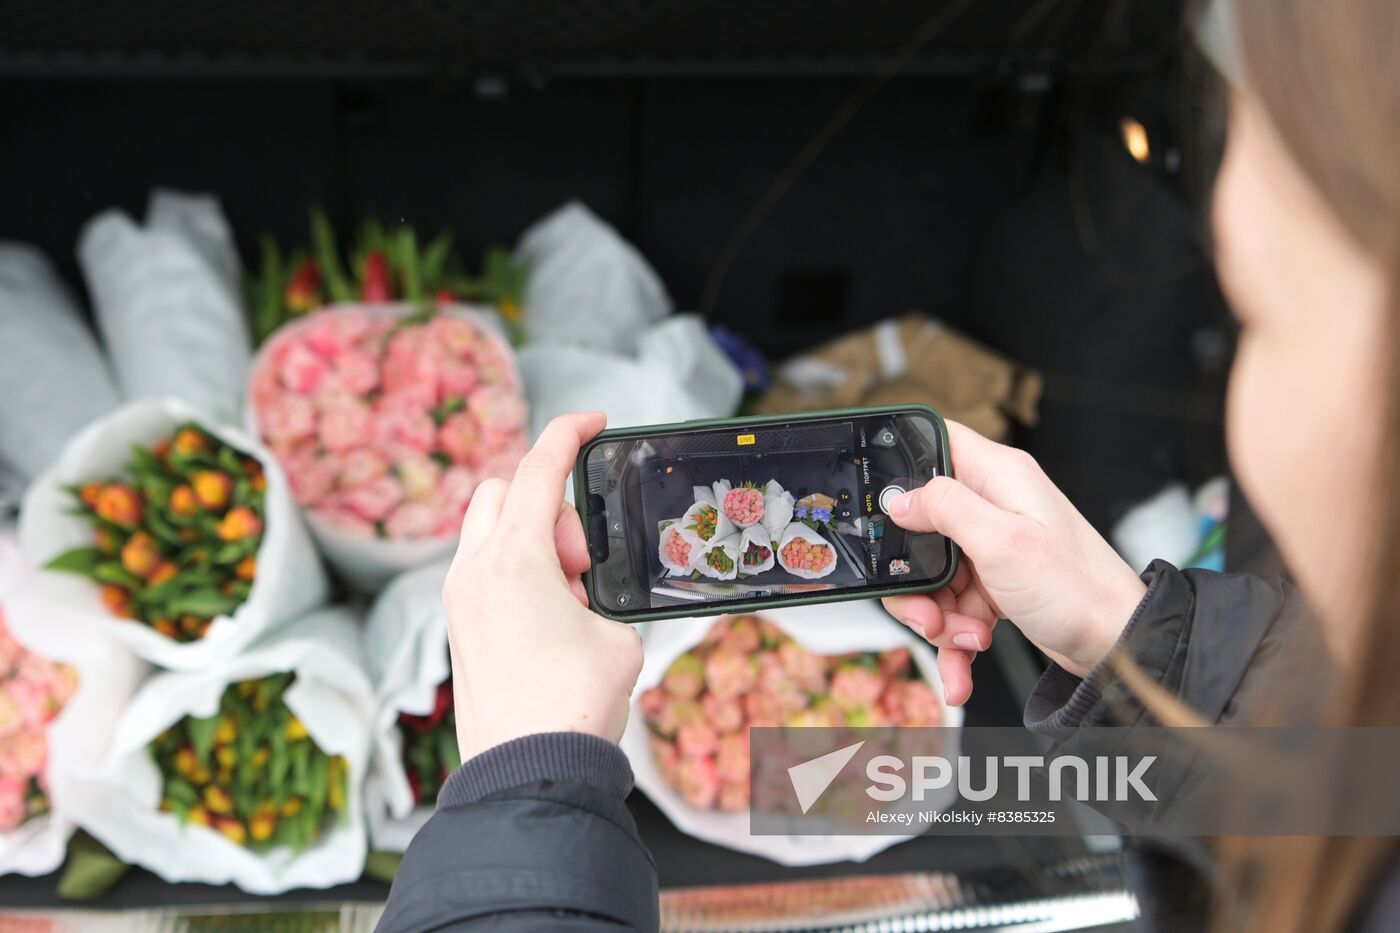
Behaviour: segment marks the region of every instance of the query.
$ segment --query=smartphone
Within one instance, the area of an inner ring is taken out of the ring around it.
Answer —
[[[928,407],[908,405],[670,424],[604,431],[582,448],[574,472],[574,490],[592,564],[583,579],[591,607],[604,616],[626,622],[710,615],[809,603],[871,598],[936,589],[951,580],[957,568],[958,548],[941,534],[905,532],[886,517],[891,500],[951,471],[946,429],[940,416]]]

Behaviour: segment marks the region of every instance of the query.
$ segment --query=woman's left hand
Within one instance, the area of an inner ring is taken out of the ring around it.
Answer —
[[[580,578],[590,562],[579,514],[563,500],[564,487],[581,446],[603,428],[606,416],[598,411],[553,419],[520,463],[511,482],[489,479],[477,487],[463,523],[459,546],[443,588],[451,652],[458,741],[463,761],[506,741],[536,733],[564,731],[586,732],[616,743],[627,722],[630,696],[643,661],[640,639],[633,627],[606,619],[590,611]]]

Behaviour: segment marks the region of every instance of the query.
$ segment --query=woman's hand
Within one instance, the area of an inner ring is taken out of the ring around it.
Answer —
[[[513,482],[486,480],[475,491],[463,523],[460,543],[443,589],[450,643],[459,748],[463,762],[500,743],[531,734],[556,731],[587,732],[616,743],[626,726],[630,695],[642,664],[641,642],[633,627],[605,619],[589,611],[580,576],[590,565],[584,533],[577,512],[563,500],[563,491],[580,446],[604,428],[605,416],[599,412],[563,416],[552,421],[518,466]]]
[[[939,648],[939,663],[949,703],[961,706],[972,692],[971,663],[976,653],[989,647],[993,625],[1005,617],[1065,669],[1081,677],[1111,650],[1146,590],[1138,576],[1082,516],[1025,452],[989,441],[964,426],[947,423],[955,478],[941,477],[891,503],[890,519],[908,530],[941,532],[961,546],[963,561],[950,586],[930,594],[886,598],[883,603],[892,614]]]

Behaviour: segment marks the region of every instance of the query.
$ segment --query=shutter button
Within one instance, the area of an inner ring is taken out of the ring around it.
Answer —
[[[878,502],[881,511],[886,514],[890,514],[890,506],[895,499],[907,491],[902,486],[891,484],[883,489],[879,495]]]

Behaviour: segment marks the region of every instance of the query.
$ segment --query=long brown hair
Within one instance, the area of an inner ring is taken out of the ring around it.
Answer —
[[[1235,0],[1244,89],[1260,102],[1289,153],[1352,238],[1389,274],[1391,384],[1382,403],[1384,438],[1380,477],[1396,477],[1400,461],[1400,47],[1400,4],[1394,0]],[[1319,933],[1342,930],[1354,920],[1394,853],[1394,839],[1373,837],[1292,837],[1224,840],[1223,853],[1231,883],[1217,909],[1216,924],[1220,929]],[[1372,537],[1373,564],[1368,568],[1368,613],[1359,628],[1352,667],[1337,698],[1333,719],[1343,725],[1400,726],[1400,598],[1391,591],[1400,574],[1400,484],[1384,483]],[[1318,327],[1327,327],[1327,309],[1318,309]]]

